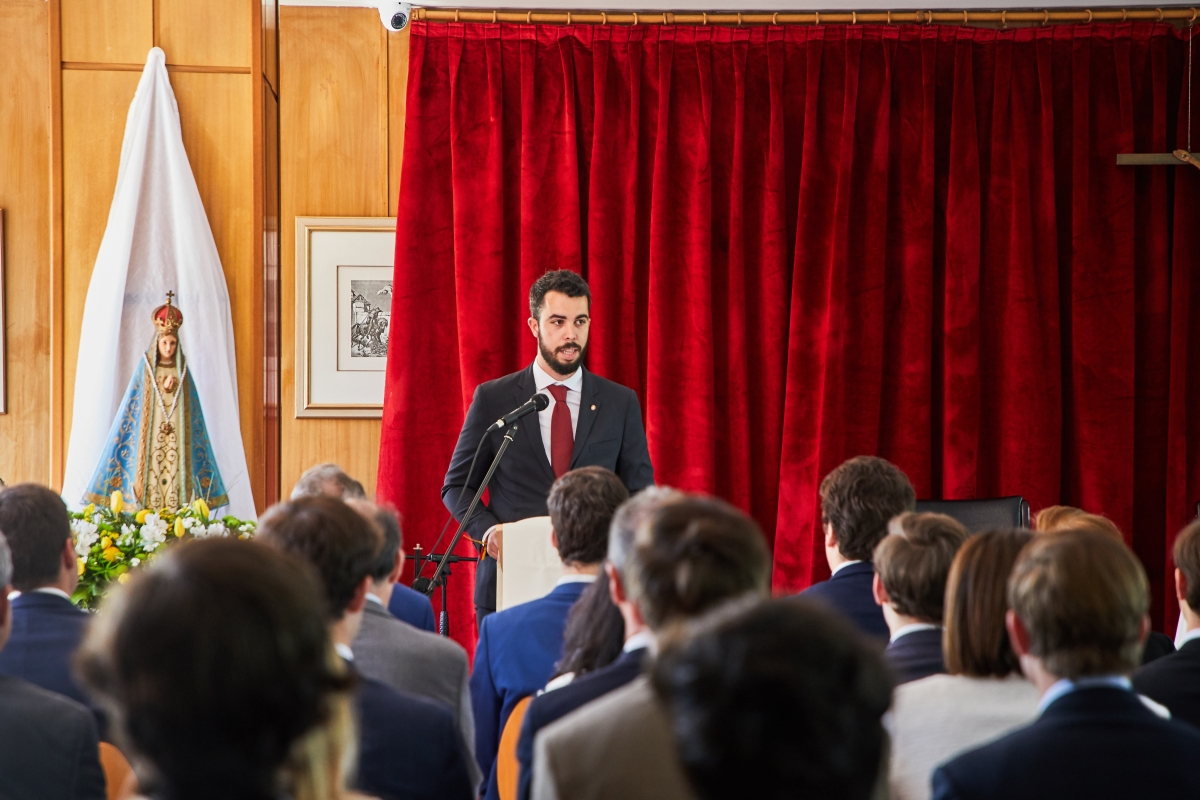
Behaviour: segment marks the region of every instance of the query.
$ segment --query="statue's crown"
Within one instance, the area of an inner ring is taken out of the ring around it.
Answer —
[[[183,316],[179,309],[172,305],[173,292],[167,292],[167,302],[153,311],[152,318],[160,334],[173,333],[183,324]]]

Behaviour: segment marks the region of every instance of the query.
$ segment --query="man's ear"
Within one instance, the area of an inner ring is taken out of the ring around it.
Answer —
[[[74,548],[74,542],[72,537],[68,536],[65,541],[62,551],[60,555],[61,560],[60,567],[72,573],[76,573],[78,568],[77,555]]]
[[[604,569],[607,577],[610,596],[614,604],[617,605],[627,601],[626,593],[621,581],[621,577],[613,565],[606,561],[604,564]]]
[[[835,549],[838,548],[838,545],[836,537],[832,524],[826,521],[823,525],[823,529],[825,536],[825,548]]]
[[[1013,650],[1020,658],[1030,654],[1030,636],[1023,623],[1011,608],[1006,612],[1005,623]]]
[[[399,583],[406,559],[402,547],[397,552],[392,571],[387,578],[390,583]]]
[[[352,598],[346,609],[346,614],[352,614],[362,611],[366,601],[366,596],[372,586],[373,580],[369,574],[360,583],[356,588]]]
[[[528,327],[535,339],[537,339],[539,335],[539,325],[537,319],[531,316],[527,320]]]
[[[872,590],[874,599],[877,605],[882,607],[889,604],[890,600],[878,573],[873,573],[872,586]]]
[[[557,551],[558,547],[558,542],[555,530],[551,527],[550,536],[552,545]]]
[[[1189,586],[1186,576],[1181,569],[1177,568],[1174,571],[1176,594],[1177,599],[1181,604],[1186,602]]]
[[[1151,629],[1151,621],[1149,615],[1145,613],[1141,620],[1139,628],[1138,641],[1144,644],[1148,636]]]

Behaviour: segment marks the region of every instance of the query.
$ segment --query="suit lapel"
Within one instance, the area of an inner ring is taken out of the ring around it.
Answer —
[[[534,453],[534,458],[552,483],[555,479],[553,468],[546,455],[545,445],[542,439],[540,427],[540,418],[538,414],[532,414],[519,422],[521,430],[532,448]],[[514,408],[524,404],[535,392],[536,387],[532,372],[532,364],[521,373],[514,398],[515,402]]]
[[[576,426],[571,464],[571,468],[575,468],[592,429],[594,420],[599,412],[599,405],[596,401],[597,380],[585,369],[583,373],[580,404]]]

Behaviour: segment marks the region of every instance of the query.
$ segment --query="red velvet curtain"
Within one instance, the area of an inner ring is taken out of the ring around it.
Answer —
[[[1169,544],[1200,498],[1200,201],[1200,173],[1190,167],[1115,167],[1117,152],[1163,152],[1182,145],[1186,126],[1185,37],[1166,24],[1079,25],[1000,31],[967,28],[859,26],[767,27],[413,25],[379,491],[405,514],[407,542],[428,547],[445,518],[438,491],[474,386],[529,364],[536,350],[525,325],[527,286],[547,269],[582,270],[594,291],[590,369],[639,391],[658,481],[722,496],[754,515],[774,548],[776,590],[790,593],[826,576],[816,489],[823,475],[849,456],[872,452],[898,463],[923,497],[951,499],[1021,494],[1036,508],[1061,502],[1108,514],[1126,531],[1151,576],[1157,616],[1174,614]],[[470,570],[458,569],[451,580],[456,639],[471,644]]]

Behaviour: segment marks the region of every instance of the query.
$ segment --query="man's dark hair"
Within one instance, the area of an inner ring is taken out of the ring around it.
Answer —
[[[372,504],[364,500],[350,501],[351,508],[361,511],[369,511],[369,517],[380,531],[381,537],[381,546],[370,574],[375,582],[382,581],[389,577],[395,565],[396,557],[403,545],[403,536],[399,515],[394,508]]]
[[[701,495],[687,495],[661,505],[637,530],[634,549],[627,564],[627,590],[649,628],[657,632],[675,621],[698,616],[725,601],[746,594],[766,594],[768,587],[771,560],[762,533],[754,521],[724,501]]]
[[[1200,521],[1193,521],[1178,534],[1173,547],[1173,560],[1177,568],[1183,573],[1188,585],[1186,597],[1186,601],[1193,611],[1200,613]]]
[[[532,284],[529,294],[529,301],[530,313],[533,318],[540,320],[540,313],[544,304],[545,295],[549,292],[558,292],[572,298],[587,297],[590,310],[591,293],[587,283],[579,274],[569,270],[557,270],[545,273]]]
[[[12,555],[13,569],[12,584],[15,590],[24,592],[55,583],[60,575],[64,543],[72,536],[67,509],[61,497],[49,488],[34,483],[22,483],[0,491],[0,531],[6,536]]]
[[[891,606],[897,613],[919,619],[923,622],[941,625],[943,621],[947,578],[956,553],[969,536],[968,530],[957,520],[943,514],[906,512],[889,522],[888,533],[874,549],[873,562]]]
[[[783,598],[774,600],[731,602],[691,625],[682,636],[668,637],[652,671],[652,686],[665,703],[682,763],[692,788],[702,800],[724,800],[735,797],[769,800],[800,797],[828,800],[868,800],[877,784],[885,750],[882,717],[890,705],[892,685],[882,658],[844,619],[806,599]]]
[[[615,473],[602,467],[588,466],[567,472],[552,484],[547,501],[548,511],[557,541],[558,551],[564,564],[596,564],[604,559],[608,546],[609,526],[618,507],[629,498],[628,490]]]
[[[222,797],[278,797],[278,776],[297,739],[329,717],[350,686],[350,679],[329,656],[331,646],[321,590],[311,568],[296,558],[263,545],[231,538],[211,538],[174,546],[110,595],[78,652],[77,669],[84,684],[112,711],[128,746],[150,767],[146,794],[188,800]]]
[[[858,456],[845,462],[828,474],[822,482],[819,491],[822,508],[822,521],[832,526],[840,554],[847,559],[869,561],[875,547],[887,532],[887,523],[892,517],[915,508],[915,492],[906,475],[890,462],[874,456]]]
[[[363,579],[371,575],[381,544],[381,535],[374,524],[340,500],[326,496],[315,496],[279,503],[264,514],[257,528],[255,539],[302,558],[314,567],[325,589],[330,621],[337,621],[343,617]]]

